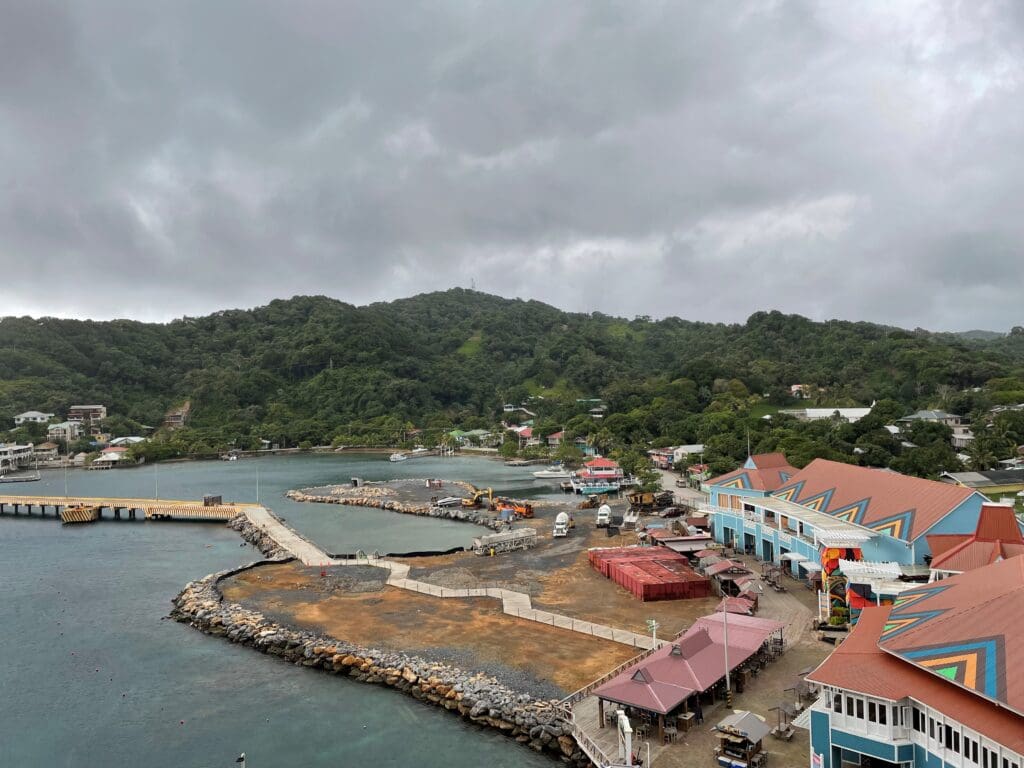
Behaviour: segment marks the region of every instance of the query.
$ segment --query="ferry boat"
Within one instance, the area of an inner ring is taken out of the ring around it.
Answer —
[[[626,477],[618,463],[609,459],[599,457],[586,462],[581,470],[572,474],[570,480],[574,493],[588,495],[617,492],[626,486],[637,483],[634,478]]]
[[[398,462],[407,460],[409,458],[407,454],[398,452],[390,455],[389,460],[391,462]]]
[[[26,475],[22,474],[4,475],[0,475],[0,483],[8,483],[31,482],[38,481],[42,478],[37,469],[33,474]]]
[[[533,472],[533,477],[540,479],[567,479],[571,477],[572,472],[561,465],[554,465],[545,469]]]

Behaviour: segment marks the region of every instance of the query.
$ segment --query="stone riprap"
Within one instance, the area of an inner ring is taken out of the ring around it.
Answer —
[[[284,495],[292,501],[348,505],[375,508],[399,513],[472,523],[498,531],[505,527],[490,511],[460,507],[440,507],[427,503],[417,503],[395,500],[386,493],[358,493],[367,489],[367,488],[351,489],[357,493],[336,494],[317,494],[304,490],[290,490]]]
[[[517,692],[484,673],[464,671],[457,667],[428,661],[414,655],[366,648],[310,631],[293,629],[270,620],[261,613],[234,603],[226,603],[218,586],[220,580],[262,563],[255,564],[218,573],[188,584],[174,600],[171,617],[210,635],[219,636],[301,666],[319,669],[331,674],[344,675],[361,682],[387,686],[455,713],[476,724],[496,729],[535,750],[578,766],[591,765],[571,734],[571,728],[557,700],[538,699],[527,693]]]
[[[266,531],[253,524],[243,513],[234,518],[227,524],[229,528],[238,532],[245,541],[254,546],[268,559],[277,559],[286,558],[291,555]]]

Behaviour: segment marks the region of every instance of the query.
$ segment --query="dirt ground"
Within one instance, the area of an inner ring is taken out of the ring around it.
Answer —
[[[575,511],[576,525],[567,538],[553,539],[549,529],[538,525],[539,543],[535,549],[492,557],[483,557],[467,552],[435,557],[399,559],[413,567],[409,577],[447,587],[500,586],[529,594],[535,607],[577,618],[645,633],[647,620],[654,617],[661,626],[660,633],[666,637],[687,628],[698,617],[710,613],[719,602],[717,598],[671,601],[642,602],[591,567],[587,555],[589,547],[613,547],[633,545],[639,540],[634,532],[624,531],[610,538],[605,529],[596,529],[593,523],[595,510]],[[625,505],[613,505],[613,514],[621,514]],[[525,521],[519,525],[526,526],[532,521]]]
[[[336,571],[352,571],[356,568],[335,569],[325,582],[317,570],[291,563],[252,569],[222,583],[225,598],[261,611],[272,618],[365,646],[387,648],[490,673],[509,682],[555,696],[576,690],[636,654],[634,649],[624,645],[503,615],[499,601],[488,599],[440,599],[384,586],[382,569],[368,568],[359,571],[377,571],[377,575],[357,581],[363,591],[353,592],[353,577],[335,576]]]

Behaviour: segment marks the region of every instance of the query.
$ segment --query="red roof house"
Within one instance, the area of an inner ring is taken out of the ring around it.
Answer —
[[[741,468],[708,481],[709,485],[720,487],[770,492],[775,490],[787,482],[798,470],[790,465],[782,453],[769,453],[750,456]]]
[[[997,504],[983,504],[974,535],[944,534],[928,535],[927,540],[933,556],[930,569],[947,573],[963,573],[996,562],[1024,554],[1024,534],[1011,506]]]

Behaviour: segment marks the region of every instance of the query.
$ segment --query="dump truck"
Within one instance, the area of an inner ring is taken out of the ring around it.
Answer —
[[[554,537],[567,537],[570,523],[570,516],[565,512],[559,512],[555,519],[552,535]]]
[[[503,498],[498,498],[495,502],[495,508],[497,512],[502,513],[510,509],[512,513],[517,519],[534,518],[534,509],[532,505],[526,502]]]

